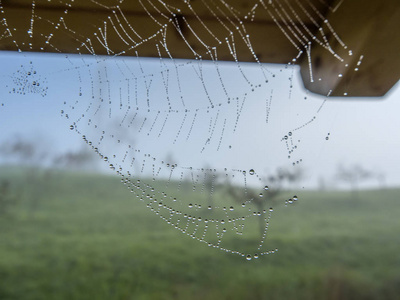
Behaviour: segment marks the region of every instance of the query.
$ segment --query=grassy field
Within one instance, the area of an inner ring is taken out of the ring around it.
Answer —
[[[191,239],[169,226],[134,198],[117,177],[53,172],[45,176],[33,171],[30,176],[27,170],[4,168],[0,171],[0,182],[8,182],[6,197],[11,204],[0,209],[0,299],[257,299],[400,299],[400,190],[361,191],[354,200],[349,192],[302,192],[298,205],[273,218],[267,245],[280,248],[278,253],[250,261],[237,256],[226,254]]]

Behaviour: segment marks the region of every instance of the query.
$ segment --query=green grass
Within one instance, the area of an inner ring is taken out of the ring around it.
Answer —
[[[356,200],[348,192],[302,192],[296,207],[278,209],[272,218],[267,246],[280,248],[278,253],[250,261],[237,256],[223,253],[191,239],[169,226],[146,208],[144,203],[136,200],[118,178],[105,176],[54,172],[33,177],[24,169],[3,169],[0,173],[0,180],[9,180],[15,204],[0,216],[0,299],[232,299],[400,299],[400,207],[399,190],[367,191],[359,192]]]

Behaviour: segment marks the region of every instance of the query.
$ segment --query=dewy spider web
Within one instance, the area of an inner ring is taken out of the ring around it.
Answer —
[[[250,259],[276,252],[276,248],[267,248],[264,244],[273,210],[272,205],[282,203],[291,204],[297,201],[297,196],[283,199],[275,197],[282,185],[269,175],[283,156],[294,170],[302,163],[301,141],[309,135],[326,101],[307,101],[295,99],[298,83],[293,81],[293,74],[298,68],[291,64],[302,55],[306,55],[310,64],[310,79],[314,80],[311,70],[311,43],[318,43],[340,61],[345,59],[332,50],[325,32],[329,32],[344,49],[347,49],[328,22],[310,1],[289,0],[255,1],[244,15],[236,9],[233,1],[190,1],[138,0],[137,5],[147,20],[149,26],[137,28],[124,12],[124,1],[85,1],[88,9],[101,9],[106,12],[98,27],[88,26],[85,32],[78,32],[68,26],[75,4],[73,0],[57,2],[66,8],[61,15],[49,20],[40,15],[41,1],[33,1],[26,41],[16,39],[5,1],[1,5],[2,41],[11,40],[17,51],[30,50],[34,46],[30,40],[34,35],[42,37],[42,51],[63,52],[63,38],[68,37],[76,46],[76,55],[64,55],[65,59],[59,70],[51,74],[36,74],[34,63],[22,67],[12,75],[11,93],[46,95],[51,80],[74,80],[68,96],[58,95],[65,98],[60,114],[69,120],[71,129],[81,136],[106,163],[121,176],[121,181],[132,191],[133,195],[168,224],[185,234],[209,246]],[[297,53],[285,67],[262,65],[257,56],[247,26],[261,15],[269,15]],[[236,48],[244,46],[253,59],[253,63],[242,63]],[[232,64],[219,60],[220,50],[226,48],[230,52]],[[319,28],[317,37],[302,20],[299,14],[306,15],[312,25]],[[215,20],[215,27],[211,28],[200,18],[204,11]],[[142,57],[141,52],[151,50],[159,57],[151,59]],[[191,52],[192,60],[177,59],[186,51]],[[181,48],[170,48],[170,38]],[[188,20],[183,12],[189,12],[195,17]],[[109,43],[110,36],[117,36],[117,42]],[[309,128],[308,135],[304,134],[304,128]],[[185,38],[189,31],[192,39]]]

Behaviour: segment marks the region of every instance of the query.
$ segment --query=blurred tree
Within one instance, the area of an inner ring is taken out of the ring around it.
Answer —
[[[301,180],[303,176],[303,171],[298,168],[291,170],[282,168],[278,168],[275,174],[268,176],[268,184],[263,187],[261,191],[250,188],[242,188],[233,186],[228,179],[226,186],[227,192],[236,202],[245,205],[250,202],[256,205],[259,214],[262,216],[263,211],[272,207],[275,203],[277,198],[281,194],[294,183],[295,183]],[[264,234],[265,226],[264,219],[260,217],[259,220],[259,226],[260,234]]]
[[[17,199],[12,193],[10,182],[6,180],[4,180],[0,182],[0,217],[9,214],[12,207],[16,205]]]
[[[214,203],[213,198],[214,200],[214,195],[218,182],[218,181],[221,176],[221,174],[217,173],[215,169],[213,169],[208,166],[205,166],[207,167],[202,169],[204,173],[204,182],[203,180],[204,187],[208,192],[208,206],[213,206]]]
[[[97,170],[100,160],[95,156],[94,152],[84,145],[81,149],[74,151],[69,151],[65,153],[54,156],[53,161],[53,166],[61,167],[63,168],[75,170]]]
[[[386,175],[383,173],[378,173],[376,176],[379,183],[380,189],[385,189],[386,185]]]
[[[1,144],[0,149],[0,153],[5,161],[9,163],[14,163],[27,166],[38,167],[45,164],[46,161],[49,157],[49,152],[45,142],[40,139],[24,138],[20,136],[16,136],[8,140]]]
[[[26,137],[16,136],[2,143],[0,147],[0,153],[3,159],[2,163],[24,166],[25,181],[24,186],[34,186],[29,194],[30,203],[29,201],[30,212],[35,211],[38,207],[41,197],[42,191],[35,187],[38,186],[43,175],[40,171],[44,166],[49,165],[50,154],[48,145],[46,140],[38,137]],[[8,200],[4,200],[9,196],[5,196],[7,193],[7,188],[3,187],[3,202]]]
[[[359,165],[353,165],[346,167],[342,165],[340,165],[337,170],[336,177],[339,181],[342,181],[349,185],[353,193],[353,197],[354,199],[358,198],[358,194],[357,193],[360,183],[374,177],[373,173],[365,169]]]
[[[270,186],[268,192],[273,198],[277,195],[281,193],[284,188],[288,188],[299,182],[303,179],[304,173],[302,169],[297,167],[292,169],[280,168],[273,174],[267,177]]]
[[[56,176],[55,168],[71,169],[76,170],[94,170],[100,161],[96,156],[94,151],[91,151],[86,145],[77,151],[69,151],[59,154],[51,150],[51,145],[50,140],[42,137],[26,137],[16,136],[7,140],[0,145],[1,163],[6,164],[19,165],[23,167],[24,177],[24,187],[29,187],[29,207],[31,213],[37,210],[40,204],[44,191],[38,188],[43,180]],[[6,211],[9,206],[8,189],[6,183],[1,183],[2,193],[0,201],[0,210]]]
[[[37,173],[39,169],[48,168],[50,169],[55,167],[60,168],[79,170],[97,169],[98,163],[100,160],[96,157],[95,152],[91,150],[85,145],[77,150],[70,150],[60,154],[50,150],[50,139],[42,138],[26,138],[18,136],[5,141],[0,147],[0,153],[3,159],[2,163],[21,165],[28,168],[30,173],[34,172]],[[45,175],[49,175],[50,170],[47,170]],[[31,177],[33,174],[29,174]]]

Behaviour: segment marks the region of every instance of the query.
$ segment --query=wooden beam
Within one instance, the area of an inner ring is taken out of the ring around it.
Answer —
[[[93,54],[100,55],[125,55],[147,57],[162,57],[215,59],[254,62],[258,60],[267,63],[289,63],[303,50],[300,60],[301,72],[306,88],[314,92],[325,95],[332,89],[332,95],[371,96],[382,95],[399,80],[399,39],[396,31],[400,26],[399,5],[396,0],[367,1],[359,0],[339,0],[335,3],[330,0],[263,0],[190,1],[186,3],[180,0],[148,1],[96,1],[82,0],[73,2],[17,0],[10,1],[0,0],[0,50]],[[336,34],[346,43],[347,49],[343,48],[323,19],[328,18]],[[328,51],[319,27],[324,30],[332,50]],[[358,71],[354,71],[360,56],[364,55]],[[311,70],[314,78],[311,82],[308,56],[311,57]],[[344,58],[343,62],[334,57],[332,52]],[[353,52],[352,58],[347,54],[351,48]],[[313,41],[308,49],[307,40]],[[231,53],[234,45],[236,56]],[[306,55],[311,49],[311,56]]]
[[[311,61],[313,82],[311,82],[308,58],[304,55],[301,65],[301,73],[305,87],[315,93],[326,95],[331,91],[331,96],[358,96],[375,97],[382,96],[396,84],[400,77],[400,36],[398,32],[400,28],[400,2],[396,0],[367,1],[363,0],[354,0],[343,2],[334,13],[330,12],[326,15],[329,22],[346,46],[345,49],[331,33],[329,37],[329,43],[334,51],[344,60],[341,61],[335,57],[326,49],[313,42],[311,49],[312,57]],[[328,32],[326,24],[322,27]]]

